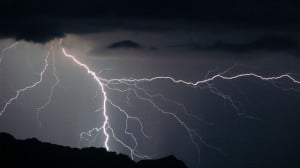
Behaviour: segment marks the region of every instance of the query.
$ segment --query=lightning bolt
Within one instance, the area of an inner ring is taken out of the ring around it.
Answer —
[[[231,103],[233,108],[236,110],[238,116],[244,114],[239,112],[239,109],[234,100],[230,96],[225,94],[211,83],[217,80],[234,80],[242,78],[255,78],[266,82],[270,82],[278,80],[285,79],[295,84],[300,84],[300,81],[295,78],[293,74],[287,73],[276,76],[263,76],[252,72],[233,75],[225,75],[234,68],[234,66],[218,74],[210,76],[210,71],[203,80],[193,81],[188,81],[168,76],[157,76],[150,78],[118,78],[108,79],[100,77],[101,71],[96,73],[86,64],[78,60],[74,55],[70,54],[68,50],[61,46],[61,40],[58,46],[51,48],[44,59],[44,64],[39,76],[39,80],[30,85],[18,90],[17,91],[15,96],[9,99],[0,112],[0,116],[7,110],[8,106],[18,99],[18,97],[28,90],[32,89],[41,83],[44,79],[44,75],[48,68],[50,62],[54,77],[56,82],[51,86],[49,96],[47,100],[44,104],[37,108],[37,119],[41,127],[40,112],[48,106],[52,101],[55,89],[59,83],[59,79],[56,73],[56,65],[54,48],[60,48],[64,56],[71,60],[75,64],[85,70],[89,76],[93,79],[98,86],[98,90],[96,92],[96,96],[102,95],[103,99],[101,101],[100,108],[96,109],[96,112],[101,112],[104,119],[103,123],[98,127],[92,128],[85,132],[80,132],[80,141],[82,140],[89,141],[89,145],[96,140],[99,133],[103,133],[105,138],[104,143],[104,147],[109,151],[111,150],[110,143],[113,141],[117,142],[130,152],[130,157],[134,160],[135,158],[142,159],[149,159],[151,157],[139,151],[138,148],[139,144],[136,136],[128,127],[129,122],[134,122],[138,124],[140,134],[147,139],[151,139],[144,129],[144,126],[142,120],[136,116],[130,115],[128,111],[120,106],[109,97],[108,92],[109,91],[117,92],[121,94],[126,94],[127,102],[128,106],[130,103],[130,97],[134,97],[144,102],[149,104],[158,112],[173,119],[184,129],[191,142],[195,147],[199,159],[200,161],[200,143],[206,146],[222,153],[222,150],[206,142],[200,135],[199,131],[193,128],[187,123],[176,113],[163,108],[156,102],[159,100],[176,105],[182,110],[184,115],[209,125],[211,124],[192,114],[187,111],[185,105],[181,103],[168,98],[161,94],[154,94],[143,88],[140,84],[153,82],[158,80],[170,82],[177,85],[182,85],[193,88],[203,88]],[[132,139],[133,145],[124,142],[116,133],[110,120],[109,114],[116,109],[125,119],[125,123],[124,134]],[[4,49],[0,59],[0,63],[6,52],[10,49],[15,47],[19,42],[16,42]],[[91,137],[96,131],[96,136],[91,139],[86,137]],[[107,108],[112,108],[113,110],[109,112]]]
[[[2,48],[0,59],[0,66],[1,64],[3,59],[7,52],[11,49],[15,48],[19,43],[20,42],[16,42],[12,43],[12,44],[8,46],[3,49]],[[0,103],[2,103],[2,102],[1,98],[2,99],[0,96],[1,100],[0,98]]]
[[[104,98],[103,101],[103,111],[104,121],[102,126],[103,132],[106,138],[104,143],[105,147],[109,152],[110,149],[108,143],[109,139],[109,135],[107,130],[108,124],[108,119],[106,107],[107,103],[107,97],[106,92],[104,86],[104,85],[101,81],[99,77],[97,77],[96,72],[92,71],[86,64],[82,63],[73,56],[67,53],[63,47],[62,50],[62,51],[65,56],[72,59],[73,61],[74,62],[86,70],[89,75],[95,80],[100,87],[101,91],[102,94]]]
[[[36,115],[38,122],[40,128],[42,125],[42,123],[40,119],[40,112],[47,107],[51,103],[55,88],[58,86],[60,80],[59,79],[56,73],[56,69],[55,54],[53,47],[52,45],[50,51],[52,51],[51,59],[52,57],[51,63],[52,67],[53,75],[55,79],[55,83],[51,86],[50,91],[50,95],[49,93],[48,99],[44,104],[37,108],[37,115]]]
[[[48,61],[50,53],[48,52],[44,60],[44,63],[43,68],[39,76],[39,80],[35,82],[31,85],[25,87],[21,89],[17,90],[16,95],[8,100],[6,104],[4,106],[0,113],[0,116],[4,115],[3,114],[6,110],[10,104],[17,100],[20,95],[25,92],[31,89],[32,89],[38,85],[43,81],[44,77],[44,73],[45,73],[47,69],[49,64],[48,65]]]

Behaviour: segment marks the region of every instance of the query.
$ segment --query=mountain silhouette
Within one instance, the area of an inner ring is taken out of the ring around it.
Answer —
[[[27,167],[31,168],[36,167],[67,167],[78,168],[91,167],[95,168],[98,167],[104,168],[108,167],[113,168],[117,167],[136,168],[157,168],[161,167],[180,168],[186,167],[182,161],[177,160],[174,156],[170,156],[163,158],[155,160],[144,160],[137,162],[132,161],[129,157],[123,154],[118,154],[114,152],[109,152],[102,148],[82,148],[84,149],[73,148],[47,143],[41,142],[35,138],[23,140],[17,140],[12,136],[6,133],[0,133],[0,161],[1,165],[7,165],[7,167]]]

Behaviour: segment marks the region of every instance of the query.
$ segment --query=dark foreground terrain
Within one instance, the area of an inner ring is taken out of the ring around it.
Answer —
[[[80,168],[89,167],[115,167],[138,168],[147,168],[172,167],[177,168],[186,167],[183,162],[178,160],[172,156],[156,160],[146,160],[138,162],[137,163],[131,160],[128,156],[121,154],[117,154],[114,152],[108,152],[102,148],[88,148],[80,149],[67,147],[46,143],[41,142],[36,139],[17,140],[12,136],[8,134],[4,133],[0,133],[0,163],[6,167],[30,167],[28,168],[37,167],[82,167]]]

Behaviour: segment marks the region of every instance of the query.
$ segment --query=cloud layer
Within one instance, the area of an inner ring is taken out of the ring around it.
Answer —
[[[1,1],[2,10],[0,11],[1,27],[0,37],[5,38],[14,38],[37,42],[46,42],[54,38],[59,38],[69,33],[80,34],[119,30],[144,31],[167,31],[171,30],[187,31],[203,29],[203,25],[211,25],[222,31],[233,30],[246,30],[251,31],[255,30],[271,32],[272,31],[299,32],[300,18],[299,2],[291,1],[287,1],[279,0],[275,1],[267,0],[256,2],[249,0],[238,2],[232,0],[226,1],[217,0],[209,1],[181,1],[177,0],[169,1],[136,1],[138,0],[126,1],[117,0],[109,1],[73,1],[69,0],[57,1],[45,1],[31,0],[27,1],[7,0]],[[209,28],[205,31],[212,31]]]

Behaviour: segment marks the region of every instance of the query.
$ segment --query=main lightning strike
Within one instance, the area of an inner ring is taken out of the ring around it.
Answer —
[[[107,98],[106,93],[104,88],[104,84],[101,82],[100,78],[98,78],[95,72],[91,70],[90,70],[88,66],[84,64],[79,61],[73,56],[67,53],[64,48],[62,50],[64,55],[67,57],[71,58],[75,63],[82,67],[86,70],[88,74],[90,74],[100,87],[102,93],[104,98],[103,101],[103,109],[104,121],[102,126],[103,132],[105,135],[105,140],[104,144],[106,149],[108,150],[110,149],[108,145],[109,137],[109,135],[107,131],[108,123],[108,118],[106,108]]]

